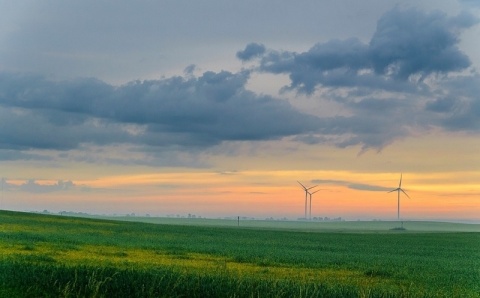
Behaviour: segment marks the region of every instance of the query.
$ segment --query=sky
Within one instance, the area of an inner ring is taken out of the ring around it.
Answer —
[[[311,217],[397,220],[397,192],[388,193],[401,185],[409,197],[401,196],[400,215],[403,220],[435,220],[480,221],[480,0],[419,0],[257,1],[250,0],[166,1],[8,1],[0,0],[0,166],[1,186],[0,210],[71,212],[175,216],[283,218],[294,219],[305,217],[305,193],[298,182],[318,190],[312,197]]]

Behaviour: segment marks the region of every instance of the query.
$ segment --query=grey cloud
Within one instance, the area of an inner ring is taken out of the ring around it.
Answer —
[[[385,113],[381,111],[370,110],[359,112],[352,116],[337,116],[324,119],[324,125],[319,129],[322,134],[327,135],[337,136],[335,143],[338,147],[343,148],[360,145],[362,152],[372,148],[380,149],[397,139],[407,136],[408,132],[404,122],[410,120],[401,115],[401,110],[398,111]]]
[[[310,181],[312,182],[310,183],[317,184],[330,184],[339,185],[343,185],[347,184],[347,182],[342,180],[335,180],[315,179]]]
[[[356,183],[352,183],[348,181],[342,180],[327,180],[317,179],[315,180],[310,181],[315,184],[328,184],[339,185],[344,186],[351,189],[366,191],[389,191],[392,189],[380,186],[367,184]]]
[[[405,89],[405,81],[413,77],[423,78],[431,74],[446,73],[466,69],[470,64],[468,57],[458,49],[460,31],[478,23],[478,19],[472,15],[465,12],[455,17],[449,17],[445,14],[440,12],[427,13],[413,9],[403,10],[396,8],[384,14],[377,24],[376,30],[368,45],[355,38],[343,40],[333,40],[323,43],[318,43],[306,52],[301,53],[269,50],[265,52],[260,62],[259,71],[289,74],[291,82],[290,88],[310,94],[314,91],[317,86],[332,87],[365,87],[375,89],[381,88],[394,91],[400,86]],[[410,84],[410,88],[419,88]]]
[[[460,112],[455,113],[441,121],[441,126],[453,131],[462,131],[473,132],[477,133],[480,132],[480,103],[478,99],[477,100],[466,104],[465,108]]]
[[[183,143],[182,139],[187,139],[208,144],[215,144],[222,141],[235,140],[257,140],[277,138],[315,130],[318,120],[312,116],[305,115],[293,109],[287,102],[276,100],[267,96],[259,96],[245,89],[248,73],[234,74],[224,71],[219,73],[205,72],[201,77],[188,79],[177,77],[159,81],[151,81],[137,82],[124,86],[116,92],[120,94],[112,101],[105,101],[110,110],[105,107],[101,108],[101,117],[109,118],[119,121],[148,125],[148,132],[155,133],[175,133],[174,137],[179,143]],[[278,121],[285,118],[289,121]]]
[[[473,15],[465,13],[449,19],[444,13],[438,11],[427,13],[412,9],[404,11],[395,9],[386,13],[377,23],[377,29],[369,44],[369,51],[375,72],[384,75],[388,75],[401,79],[407,79],[412,75],[418,74],[423,75],[461,70],[471,65],[468,57],[458,49],[459,37],[459,31],[472,26],[478,21]]]
[[[65,81],[60,81],[47,80],[43,76],[26,74],[0,73],[0,103],[6,105],[31,109],[47,109],[64,112],[85,113],[89,113],[94,107],[94,103],[109,96],[115,90],[112,86],[95,79],[80,79]]]
[[[25,160],[42,160],[46,161],[51,160],[51,158],[37,154],[26,152],[19,151],[15,150],[1,150],[0,148],[0,161],[4,161]]]
[[[455,17],[454,16],[451,20],[451,25],[455,28],[468,28],[479,23],[480,19],[479,18],[468,11],[467,10],[463,10],[460,14]],[[480,7],[480,1],[477,0],[477,3]]]
[[[184,75],[155,80],[135,81],[119,86],[115,86],[96,79],[79,79],[56,81],[33,75],[0,73],[0,148],[5,159],[36,157],[26,153],[30,149],[45,149],[64,150],[80,149],[85,145],[127,145],[152,156],[154,152],[198,150],[229,141],[249,141],[279,139],[286,137],[309,144],[326,143],[342,147],[360,145],[363,150],[382,147],[409,134],[412,129],[423,129],[436,126],[451,130],[479,131],[480,107],[478,99],[480,81],[476,75],[450,77],[448,73],[466,69],[470,64],[468,57],[458,49],[460,33],[479,21],[468,12],[451,17],[439,12],[427,13],[412,9],[406,10],[395,9],[388,12],[378,21],[377,28],[369,43],[356,38],[339,39],[318,43],[304,53],[268,50],[262,44],[251,43],[237,53],[237,58],[246,62],[259,57],[257,71],[290,75],[290,89],[314,95],[316,90],[321,89],[320,100],[333,101],[340,106],[341,112],[323,111],[324,117],[317,117],[298,111],[284,100],[254,93],[246,89],[250,72],[207,71],[198,76],[193,75],[198,71],[193,64],[186,68]],[[12,155],[10,150],[23,150],[23,155]],[[116,157],[112,157],[112,162],[119,162]]]
[[[445,88],[443,96],[426,103],[425,108],[426,112],[434,113],[434,117],[432,117],[432,124],[446,129],[452,131],[464,131],[477,133],[480,132],[480,74],[475,74],[470,76],[457,76],[444,81],[443,85]]]
[[[59,118],[64,119],[70,117],[75,119],[76,115],[60,111],[56,114],[49,110],[40,109],[14,108],[6,108],[4,107],[0,109],[0,149],[24,150],[31,149],[43,149],[66,150],[77,148],[81,143],[89,143],[101,145],[113,143],[133,142],[135,137],[130,134],[114,123],[108,123],[99,119],[91,118],[81,123],[57,123]],[[34,157],[31,154],[23,157]]]
[[[317,44],[311,48],[308,52],[302,53],[287,53],[271,56],[279,62],[277,66],[272,60],[264,59],[262,62],[262,70],[266,71],[281,72],[290,72],[290,78],[292,82],[292,88],[296,88],[307,93],[312,93],[316,85],[320,82],[329,86],[346,86],[355,84],[357,80],[357,72],[362,69],[369,67],[369,62],[366,58],[366,54],[367,46],[362,43],[357,39],[352,38],[343,41],[339,40],[334,40],[321,44]],[[284,63],[280,62],[284,59]]]
[[[332,143],[341,148],[360,145],[362,152],[371,148],[380,149],[400,138],[406,137],[416,130],[427,130],[433,127],[440,127],[447,130],[479,132],[480,122],[478,96],[480,92],[478,75],[473,72],[469,75],[459,75],[460,71],[467,70],[470,65],[469,58],[459,49],[460,35],[462,31],[477,24],[479,20],[472,13],[462,12],[456,16],[450,17],[439,11],[425,12],[414,9],[403,10],[396,8],[386,13],[378,20],[376,30],[368,43],[355,38],[318,43],[305,52],[278,51],[269,49],[264,52],[258,63],[256,71],[289,75],[290,85],[284,88],[313,96],[319,96],[319,100],[333,101],[341,105],[343,113],[321,118],[321,124],[315,134],[298,135],[295,139],[311,144],[322,143]]]
[[[184,73],[187,77],[188,76],[194,75],[193,74],[196,68],[196,65],[192,64],[188,66],[184,69]]]
[[[236,55],[237,58],[243,61],[247,61],[260,56],[264,54],[266,50],[265,46],[261,44],[255,43],[249,43],[243,51],[238,51]]]
[[[70,189],[74,187],[75,186],[73,182],[72,181],[68,181],[58,180],[56,184],[39,184],[33,179],[31,179],[20,185],[20,190],[33,193],[46,193],[60,191],[65,191]]]
[[[348,68],[354,70],[358,70],[370,67],[370,62],[366,57],[368,47],[358,39],[354,38],[343,40],[330,40],[323,44],[319,43],[312,47],[308,52],[295,55],[295,62],[308,66],[315,65],[316,68],[324,70],[329,70],[341,68]]]
[[[380,186],[365,184],[352,184],[348,185],[348,188],[357,190],[372,191],[378,191],[382,192],[385,191],[389,191],[393,189],[391,188],[389,188]]]
[[[448,112],[453,111],[458,102],[455,98],[447,97],[449,98],[440,98],[426,103],[426,110],[440,113],[444,113]]]
[[[51,81],[41,77],[3,73],[0,82],[0,148],[9,149],[49,149],[68,150],[90,143],[100,145],[120,143],[155,146],[188,146],[207,147],[229,140],[268,140],[315,131],[319,124],[319,119],[295,110],[288,102],[263,95],[258,95],[244,88],[249,76],[248,72],[232,73],[224,71],[216,73],[209,71],[198,77],[173,77],[161,80],[137,81],[121,86],[115,87],[94,79],[81,79],[66,81]],[[128,129],[133,125],[135,129]]]

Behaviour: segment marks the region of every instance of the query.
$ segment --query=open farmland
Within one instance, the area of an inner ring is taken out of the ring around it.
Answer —
[[[312,228],[309,222],[305,227],[285,228],[272,226],[260,228],[256,227],[199,225],[159,224],[67,217],[0,211],[0,297],[251,297],[480,297],[480,233],[477,225],[471,225],[476,232],[453,232],[455,224],[447,224],[450,230],[444,233],[439,229],[404,232],[377,229],[354,230]],[[442,223],[427,223],[434,226]]]
[[[229,219],[189,218],[161,217],[106,216],[93,216],[93,218],[99,218],[103,219],[151,223],[158,224],[181,225],[235,227],[269,229],[277,229],[308,232],[384,232],[400,226],[399,221],[303,221],[273,220],[241,219],[237,222],[235,218]],[[445,222],[419,221],[404,221],[405,232],[480,232],[480,224],[453,223]]]

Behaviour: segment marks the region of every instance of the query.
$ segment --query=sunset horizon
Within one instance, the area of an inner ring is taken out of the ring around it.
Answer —
[[[155,216],[248,217],[298,220],[305,217],[305,193],[298,181],[308,187],[317,185],[312,200],[311,217],[352,220],[397,220],[397,191],[401,176],[404,193],[400,193],[399,220],[480,222],[480,5],[473,1],[369,1],[362,4],[352,0],[344,0],[334,3],[305,1],[277,4],[271,1],[211,1],[202,4],[185,1],[98,2],[89,0],[75,3],[29,1],[0,3],[0,132],[1,209],[16,211],[82,212],[92,214]]]

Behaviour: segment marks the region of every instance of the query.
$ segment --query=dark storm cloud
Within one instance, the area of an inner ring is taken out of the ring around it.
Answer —
[[[102,145],[121,143],[156,146],[211,146],[228,140],[267,140],[314,131],[318,126],[318,118],[300,113],[285,101],[266,96],[260,96],[245,89],[248,76],[248,72],[232,73],[224,71],[217,73],[209,71],[198,77],[174,77],[162,80],[136,81],[119,87],[115,87],[94,79],[82,79],[67,81],[53,81],[36,76],[8,74],[4,73],[0,75],[0,148],[9,149],[51,149],[66,150],[75,148],[88,143]]]
[[[269,50],[264,52],[258,69],[265,72],[289,74],[291,81],[290,88],[309,94],[313,93],[316,87],[361,87],[399,91],[398,87],[405,88],[405,81],[413,78],[420,80],[432,74],[446,73],[466,69],[470,64],[469,58],[458,49],[459,35],[462,29],[466,29],[478,23],[478,19],[468,13],[463,13],[455,17],[449,17],[441,12],[434,12],[428,13],[414,9],[402,10],[396,8],[384,14],[377,23],[377,28],[368,45],[355,38],[343,40],[333,40],[317,44],[306,52],[301,53]]]

